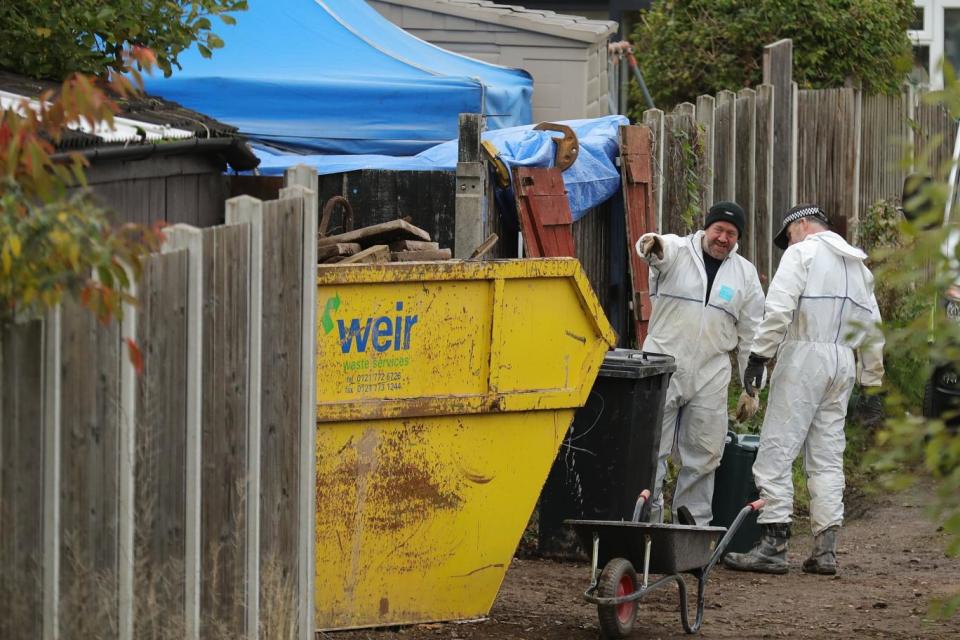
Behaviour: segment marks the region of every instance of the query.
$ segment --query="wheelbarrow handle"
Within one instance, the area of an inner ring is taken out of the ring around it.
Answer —
[[[645,489],[639,494],[632,517],[632,522],[638,522],[644,506],[650,500],[650,490]]]
[[[709,561],[702,571],[702,579],[705,580],[708,573],[719,560],[722,556],[726,548],[745,519],[752,513],[761,510],[765,504],[765,499],[759,499],[746,505],[742,508],[721,539]]]

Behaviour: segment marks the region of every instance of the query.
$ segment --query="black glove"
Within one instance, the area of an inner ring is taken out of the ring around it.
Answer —
[[[764,370],[769,358],[761,356],[751,353],[743,376],[744,390],[751,396],[757,396],[757,390],[762,386]]]
[[[861,388],[859,415],[861,423],[864,427],[873,428],[882,425],[886,418],[885,405],[885,392],[881,390],[872,391],[868,393],[865,388]]]

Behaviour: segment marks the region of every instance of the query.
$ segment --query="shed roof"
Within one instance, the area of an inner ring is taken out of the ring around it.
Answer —
[[[181,106],[175,102],[149,95],[141,95],[133,98],[116,101],[119,109],[113,130],[99,126],[93,130],[86,126],[65,131],[57,149],[64,150],[136,143],[152,143],[163,140],[181,140],[193,138],[240,138],[237,128]],[[0,108],[9,108],[18,104],[23,98],[34,100],[47,90],[58,91],[60,83],[28,77],[0,70]]]
[[[595,20],[573,15],[560,14],[550,10],[536,9],[527,9],[521,6],[500,4],[486,0],[379,0],[379,2],[417,9],[515,28],[515,29],[550,35],[582,42],[592,43],[604,40],[617,32],[618,26],[616,22],[605,20]]]

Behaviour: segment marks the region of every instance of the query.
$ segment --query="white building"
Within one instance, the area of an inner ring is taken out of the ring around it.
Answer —
[[[922,82],[929,82],[930,88],[939,89],[943,87],[943,75],[938,63],[942,58],[956,70],[960,70],[960,0],[914,0],[915,12],[913,21],[908,32],[914,44],[914,58],[915,66],[913,79]]]

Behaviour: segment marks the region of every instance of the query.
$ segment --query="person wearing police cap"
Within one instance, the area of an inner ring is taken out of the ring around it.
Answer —
[[[674,355],[677,367],[667,389],[651,515],[654,522],[663,520],[663,484],[671,454],[679,470],[673,500],[674,513],[688,515],[698,524],[706,525],[711,522],[714,475],[722,455],[727,429],[727,392],[731,379],[730,353],[739,348],[741,373],[744,369],[755,329],[762,315],[763,295],[755,266],[738,254],[738,243],[744,235],[745,211],[734,202],[720,202],[711,207],[705,218],[704,229],[687,236],[646,234],[637,241],[636,251],[650,265],[649,286],[653,310],[643,350]],[[745,395],[737,408],[742,419],[757,411],[758,401]]]
[[[843,519],[843,454],[845,446],[844,427],[849,398],[856,382],[864,386],[880,386],[883,374],[881,319],[874,294],[874,278],[864,263],[867,256],[830,229],[828,217],[820,207],[804,203],[786,212],[774,243],[785,251],[768,289],[763,317],[754,337],[745,376],[745,388],[754,394],[769,360],[776,355],[776,365],[770,381],[770,394],[752,474],[765,504],[759,516],[761,539],[749,553],[728,553],[723,564],[733,569],[779,574],[789,571],[786,557],[793,506],[792,464],[802,452],[810,497],[810,519],[814,542],[812,552],[802,565],[804,572],[831,575],[837,573],[836,538]]]

